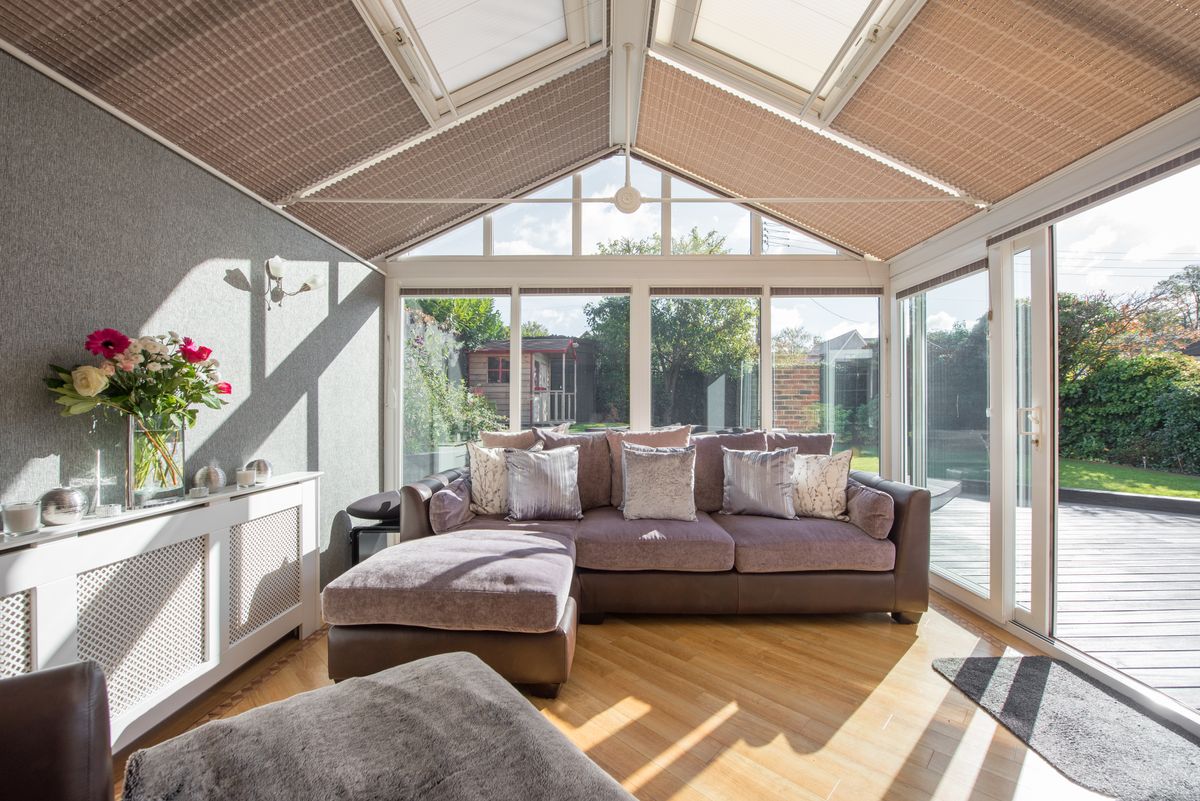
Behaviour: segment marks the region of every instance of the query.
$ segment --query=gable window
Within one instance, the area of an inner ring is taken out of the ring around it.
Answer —
[[[505,384],[509,383],[510,369],[510,360],[506,358],[496,357],[488,357],[487,364],[487,382],[490,384]]]

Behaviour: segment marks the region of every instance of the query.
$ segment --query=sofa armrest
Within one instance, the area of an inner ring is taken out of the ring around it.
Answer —
[[[424,478],[401,487],[401,507],[399,540],[404,541],[434,534],[429,520],[429,503],[434,493],[444,488],[457,479],[469,475],[466,469],[451,469]]]
[[[923,488],[884,479],[869,473],[851,471],[851,477],[864,485],[886,492],[893,497],[895,516],[889,537],[896,547],[895,571],[895,611],[922,612],[928,608],[929,584],[930,519],[931,510],[929,490]]]

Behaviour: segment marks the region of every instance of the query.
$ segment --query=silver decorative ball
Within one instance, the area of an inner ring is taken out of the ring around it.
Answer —
[[[193,481],[193,486],[206,488],[211,491],[216,491],[221,489],[226,486],[227,480],[226,474],[217,464],[213,463],[201,468],[196,472]]]
[[[256,475],[256,483],[263,483],[267,481],[271,478],[273,471],[270,461],[264,458],[258,458],[247,463],[244,469],[250,470],[254,470]]]
[[[65,525],[75,523],[82,519],[86,509],[87,502],[83,493],[77,489],[66,487],[59,487],[48,491],[41,498],[42,520],[45,525]]]

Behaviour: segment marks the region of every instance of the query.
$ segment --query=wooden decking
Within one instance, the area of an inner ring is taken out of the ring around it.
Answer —
[[[1076,504],[1060,504],[1057,541],[1057,577],[1055,637],[1200,710],[1200,517]],[[988,581],[988,504],[960,496],[933,514],[932,563],[986,589]],[[1029,554],[1028,519],[1018,518],[1018,575],[1018,601],[1028,597]]]

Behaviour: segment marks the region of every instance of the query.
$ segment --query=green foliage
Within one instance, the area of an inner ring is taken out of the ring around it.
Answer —
[[[491,340],[508,338],[509,332],[492,298],[422,298],[410,303],[454,335],[464,353],[477,349],[482,343]]]
[[[1200,477],[1101,462],[1067,459],[1059,459],[1059,475],[1060,487],[1191,498],[1200,498]]]
[[[930,331],[927,336],[927,352],[926,356],[928,425],[931,430],[985,431],[988,427],[986,412],[988,404],[988,322],[986,316],[982,316],[969,327],[964,322],[957,322],[949,331]]]
[[[584,336],[596,343],[596,410],[604,421],[629,421],[629,333],[630,299],[626,295],[604,297],[598,301],[585,304],[584,313],[589,329]]]
[[[1066,457],[1196,473],[1200,473],[1200,365],[1188,357],[1176,353],[1143,355],[1108,359],[1090,369],[1079,378],[1060,388],[1061,423],[1060,428],[1060,452]]]
[[[459,355],[463,348],[462,342],[453,329],[453,320],[441,322],[419,309],[408,308],[406,324],[404,399],[404,442],[407,453],[433,452],[439,445],[475,438],[479,431],[501,429],[505,423],[487,397],[473,393],[463,380],[454,376]]]
[[[672,239],[672,255],[699,255],[728,254],[729,250],[725,246],[726,237],[713,230],[701,235],[698,227],[693,227],[688,233]],[[637,241],[627,237],[615,239],[605,243],[598,243],[597,252],[602,255],[659,255],[662,251],[662,242],[660,233],[655,233]]]
[[[1180,316],[1182,325],[1200,338],[1200,264],[1189,264],[1181,271],[1160,282],[1156,288],[1165,303],[1173,308]]]
[[[522,337],[544,337],[552,335],[545,325],[538,321],[524,321],[521,326],[521,333]]]

